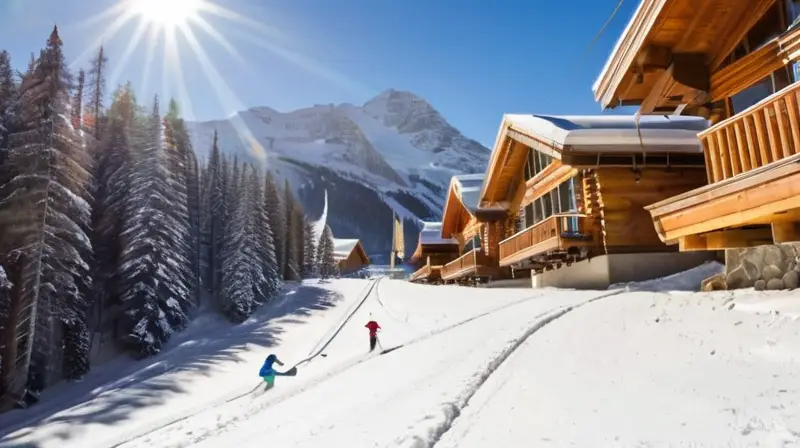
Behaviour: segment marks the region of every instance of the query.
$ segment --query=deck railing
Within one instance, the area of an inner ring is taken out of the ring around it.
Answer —
[[[456,275],[461,272],[480,266],[485,266],[489,264],[489,259],[481,249],[475,249],[464,254],[460,257],[444,266],[441,273],[442,278],[449,278]]]
[[[721,122],[698,134],[704,148],[709,183],[715,183],[755,169],[790,156],[800,153],[800,82],[795,82],[735,116]]]
[[[586,219],[586,215],[582,214],[574,213],[572,214],[560,214],[554,215],[532,226],[527,228],[508,238],[500,242],[499,246],[500,260],[503,260],[529,248],[553,238],[559,237],[564,238],[584,237],[587,232]]]

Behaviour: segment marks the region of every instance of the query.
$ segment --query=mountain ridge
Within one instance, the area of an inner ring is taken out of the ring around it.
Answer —
[[[444,116],[423,98],[409,91],[386,89],[359,107],[351,103],[319,104],[286,112],[280,112],[268,106],[257,106],[238,112],[227,119],[187,123],[195,150],[202,159],[210,152],[214,131],[219,132],[219,144],[223,152],[271,170],[277,175],[279,181],[287,180],[311,219],[317,219],[322,212],[325,190],[329,195],[328,221],[337,238],[361,238],[370,255],[388,254],[391,238],[391,222],[392,210],[404,219],[406,226],[406,246],[416,245],[421,220],[439,220],[450,178],[454,175],[484,172],[491,151],[475,140],[467,137],[448,122]],[[365,210],[370,212],[359,216]]]

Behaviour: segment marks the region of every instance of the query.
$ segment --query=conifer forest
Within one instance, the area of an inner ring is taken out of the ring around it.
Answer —
[[[138,97],[131,85],[105,86],[110,57],[100,47],[89,66],[71,74],[66,64],[57,26],[29,61],[13,61],[0,47],[0,412],[37,403],[40,391],[60,380],[78,380],[90,370],[91,350],[102,340],[138,359],[155,355],[175,332],[180,332],[201,311],[217,312],[238,324],[278,295],[283,282],[319,275],[335,275],[331,229],[322,232],[322,243],[318,245],[311,225],[287,184],[278,186],[273,172],[226,156],[215,140],[212,148],[193,148],[177,102]]]

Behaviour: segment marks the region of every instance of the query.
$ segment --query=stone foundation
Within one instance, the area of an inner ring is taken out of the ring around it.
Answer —
[[[753,287],[757,290],[772,290],[793,289],[797,288],[800,281],[800,243],[787,243],[785,244],[733,249],[729,249],[725,251],[726,264],[724,276],[725,288],[730,290]]]
[[[688,270],[709,261],[716,259],[716,252],[685,252],[622,254],[602,255],[554,270],[532,275],[531,284],[533,288],[550,287],[603,290],[614,284],[649,280],[663,277]]]

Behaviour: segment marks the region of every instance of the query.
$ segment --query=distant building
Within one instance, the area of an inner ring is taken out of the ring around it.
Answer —
[[[443,266],[459,256],[459,250],[458,241],[452,238],[446,239],[441,237],[441,232],[442,224],[439,222],[423,222],[423,228],[420,233],[418,244],[408,263],[417,270],[409,276],[409,281],[427,283],[436,283],[441,281],[441,271]]]
[[[339,275],[346,276],[354,273],[369,265],[370,260],[363,247],[359,239],[338,239],[334,238],[334,258],[337,263]]]

